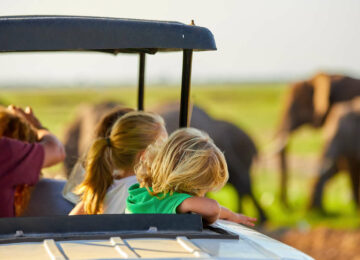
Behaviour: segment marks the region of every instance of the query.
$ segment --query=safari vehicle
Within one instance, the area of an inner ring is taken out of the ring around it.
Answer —
[[[295,249],[244,226],[220,220],[209,226],[204,226],[201,217],[195,214],[151,214],[115,215],[98,215],[7,218],[0,219],[0,259],[106,259],[129,258],[221,258],[248,259],[313,259]],[[0,52],[61,51],[95,51],[115,54],[122,53],[132,53],[139,56],[138,109],[144,110],[144,89],[145,59],[147,54],[152,55],[160,52],[183,51],[183,62],[179,126],[184,127],[188,126],[188,119],[192,55],[194,51],[216,50],[215,40],[211,32],[206,28],[174,22],[120,19],[115,18],[58,16],[13,16],[11,17],[0,17]]]

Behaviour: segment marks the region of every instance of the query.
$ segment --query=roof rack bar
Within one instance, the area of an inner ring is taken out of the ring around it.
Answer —
[[[194,255],[195,257],[200,258],[209,258],[210,256],[206,253],[204,252],[198,247],[190,240],[186,237],[184,236],[178,236],[176,239],[177,242],[187,251]]]
[[[130,247],[129,249],[129,245],[119,237],[112,237],[110,238],[110,242],[115,248],[115,249],[122,257],[127,258],[139,258],[139,257]]]
[[[139,56],[139,72],[138,91],[138,109],[139,111],[143,111],[144,109],[144,90],[145,72],[145,53],[140,53]]]
[[[43,244],[51,260],[65,260],[67,259],[60,250],[56,244],[55,240],[53,239],[45,239],[43,242]]]
[[[183,52],[183,63],[182,78],[181,93],[180,110],[179,127],[188,127],[189,125],[189,121],[188,117],[189,111],[189,100],[190,96],[191,78],[192,56],[193,50],[191,49],[184,49]]]

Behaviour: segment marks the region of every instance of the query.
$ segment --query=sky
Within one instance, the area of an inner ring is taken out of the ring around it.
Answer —
[[[360,0],[354,0],[191,0],[176,1],[172,0],[125,0],[64,0],[60,1],[46,0],[0,0],[0,15],[79,15],[178,21],[187,24],[193,19],[196,25],[207,27],[214,35],[218,50],[210,52],[195,52],[193,58],[192,82],[198,83],[254,81],[296,80],[311,77],[315,72],[343,73],[360,78]],[[80,53],[23,53],[0,54],[0,86],[22,84],[59,85],[70,85],[109,84],[137,82],[138,64],[138,57],[134,55],[107,55],[99,53],[88,54]],[[147,55],[146,80],[147,84],[170,83],[179,83],[181,79],[181,70],[182,54],[180,53]]]

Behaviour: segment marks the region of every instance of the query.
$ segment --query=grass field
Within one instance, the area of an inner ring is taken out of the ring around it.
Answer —
[[[273,227],[284,226],[297,226],[304,227],[316,225],[328,225],[334,227],[354,227],[359,225],[359,219],[350,192],[348,175],[342,173],[332,180],[326,188],[325,197],[325,207],[331,214],[325,216],[307,210],[312,185],[315,180],[317,163],[323,144],[321,131],[304,127],[294,134],[290,143],[290,172],[289,197],[292,210],[285,210],[279,202],[278,195],[279,176],[275,158],[271,155],[271,144],[281,113],[286,90],[286,86],[281,84],[258,84],[256,85],[226,85],[192,86],[192,101],[203,108],[214,117],[230,121],[242,128],[253,138],[258,147],[260,155],[253,168],[252,176],[254,192],[271,219],[269,226]],[[136,88],[131,87],[112,88],[85,89],[59,88],[50,89],[14,90],[2,89],[0,97],[0,101],[6,105],[11,104],[22,106],[30,105],[45,125],[61,138],[67,125],[75,116],[77,108],[81,103],[96,103],[106,100],[118,101],[127,106],[135,107],[136,93]],[[147,108],[173,100],[179,100],[180,88],[171,86],[165,87],[152,86],[147,89],[145,104]],[[237,211],[237,197],[233,188],[229,185],[216,194],[210,194],[211,197],[215,197],[219,202]],[[245,198],[243,202],[243,211],[247,214],[256,215],[251,202]],[[61,171],[61,166],[46,170],[51,173]]]

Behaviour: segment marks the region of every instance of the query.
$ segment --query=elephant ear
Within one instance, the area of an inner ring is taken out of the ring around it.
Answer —
[[[312,82],[314,90],[313,100],[314,114],[314,118],[313,118],[315,127],[316,126],[320,126],[322,123],[326,113],[329,107],[329,103],[331,87],[331,83],[330,78],[328,75],[322,74],[318,74],[313,78]]]

